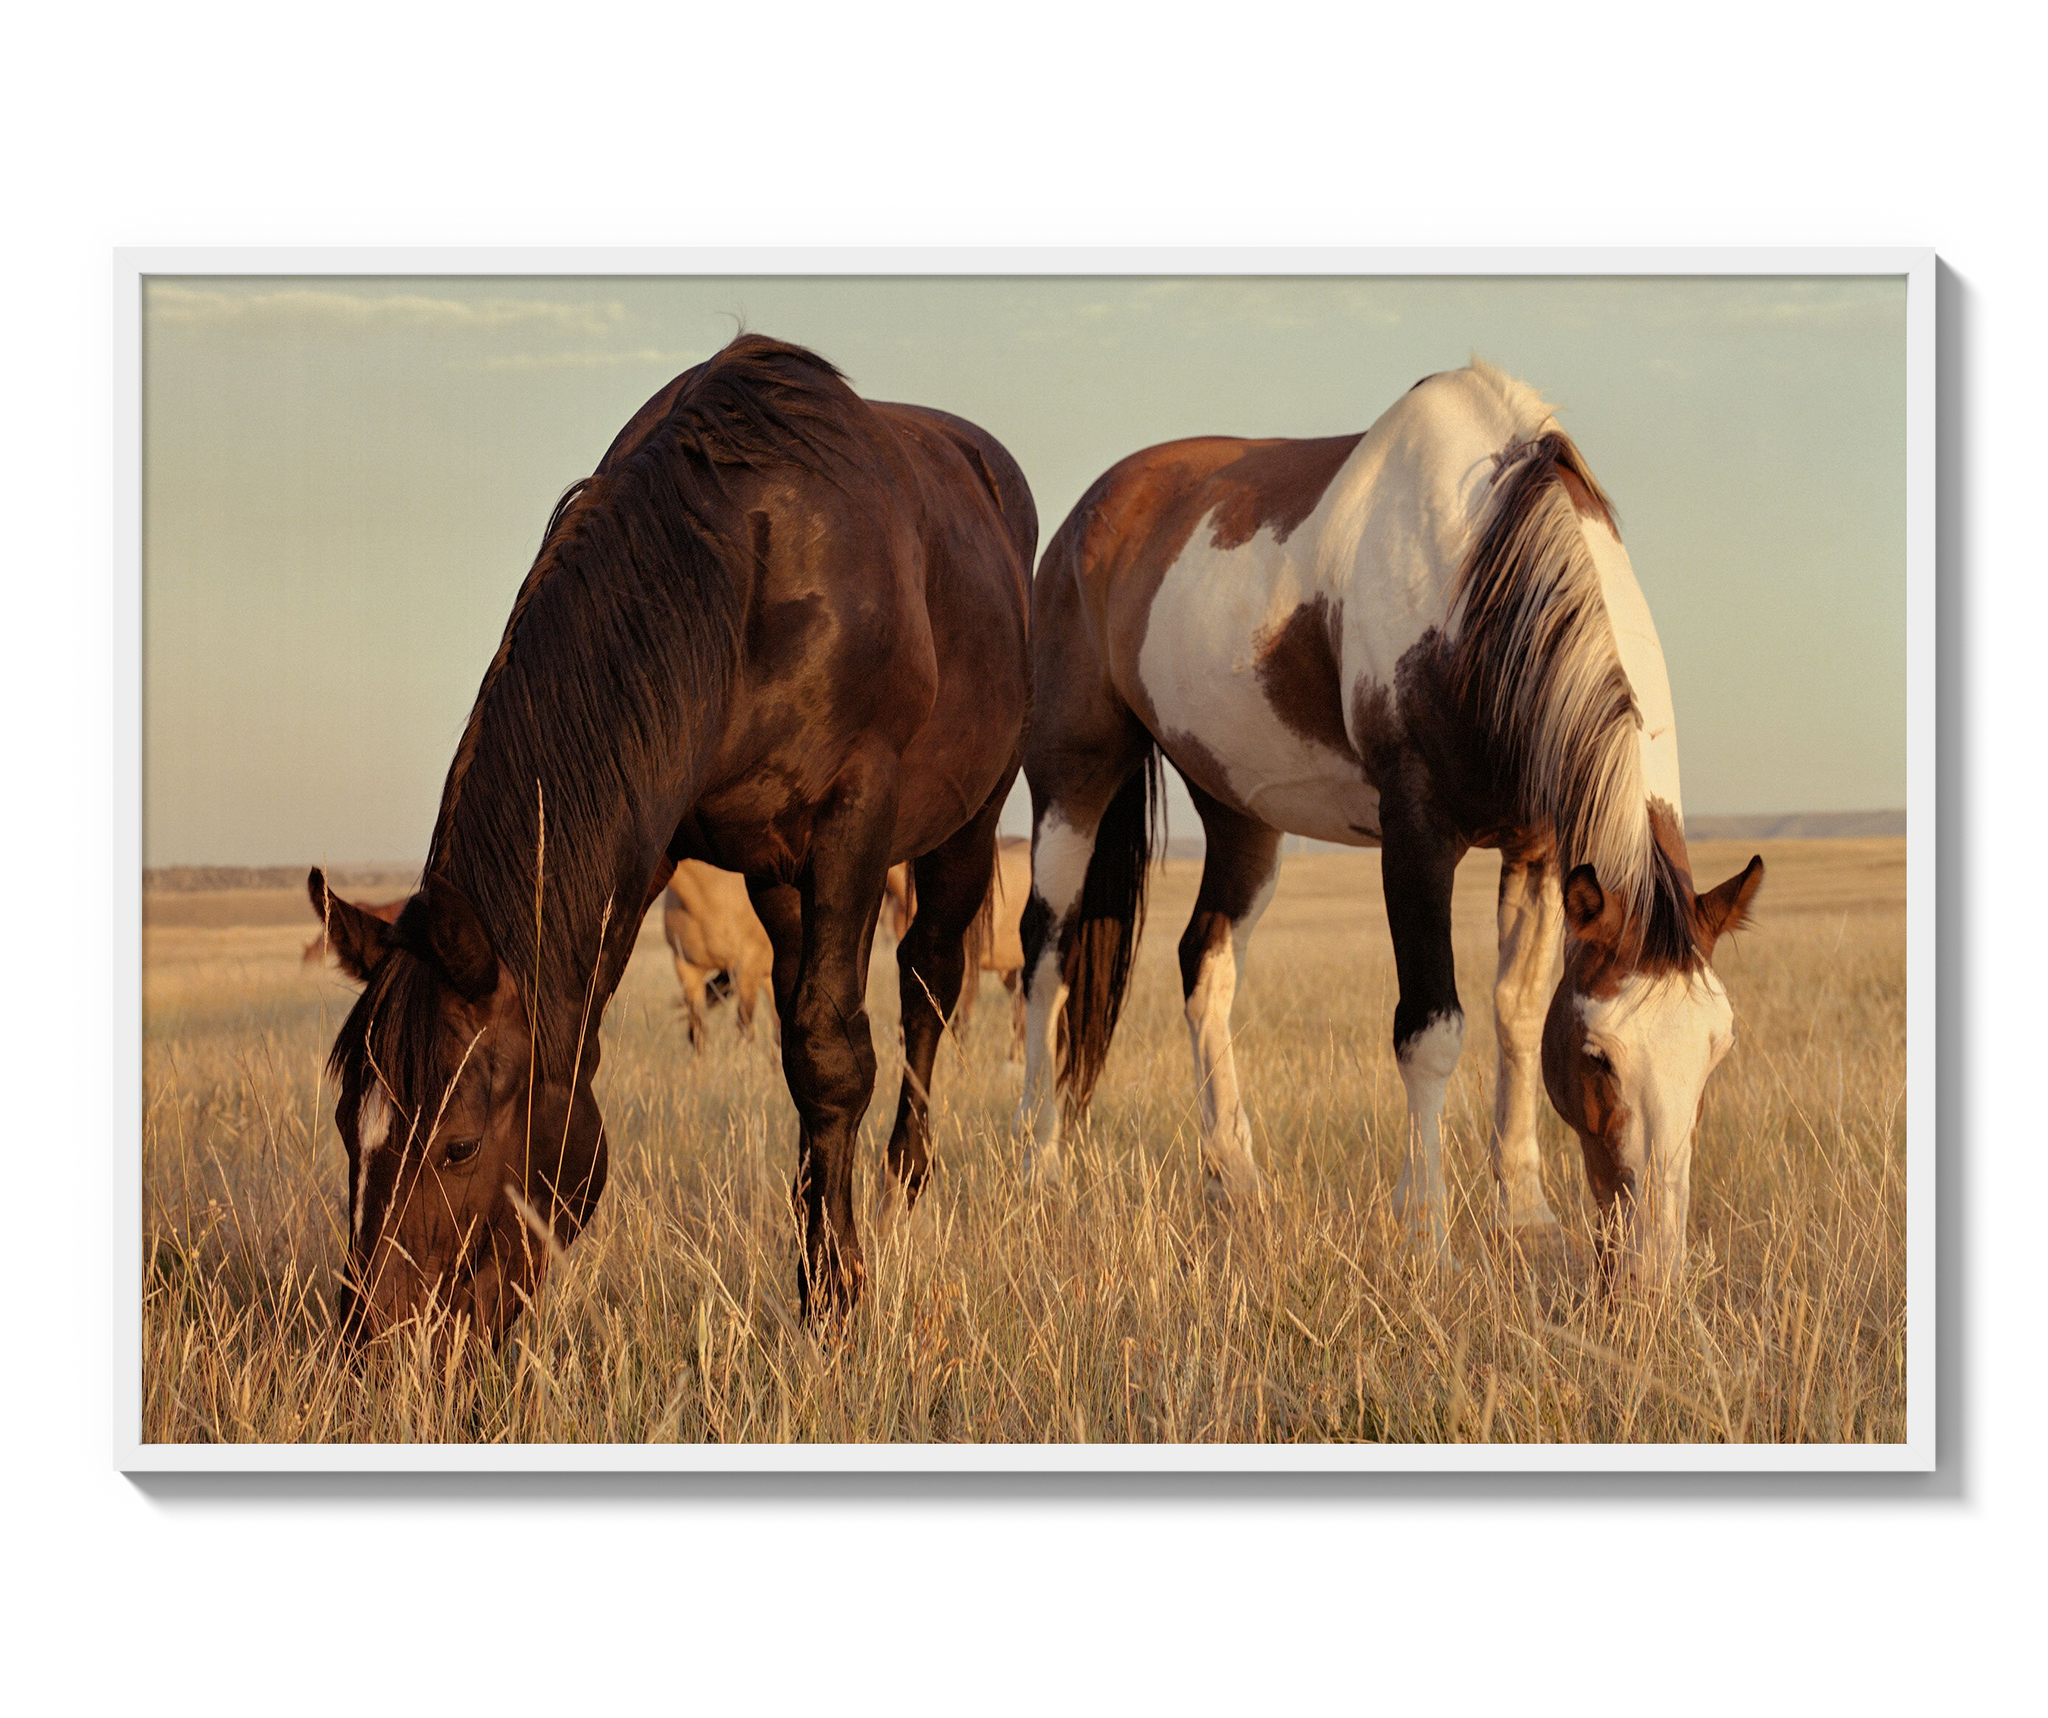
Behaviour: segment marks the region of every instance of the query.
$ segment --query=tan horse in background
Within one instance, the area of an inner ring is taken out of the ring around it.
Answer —
[[[1023,985],[1025,963],[1020,921],[1031,887],[1030,840],[1020,837],[1002,838],[990,892],[970,941],[979,936],[977,981],[963,984],[953,1019],[962,1035],[970,1027],[976,1001],[979,972],[995,973],[1012,997],[1012,1036],[1008,1061],[1020,1064],[1024,1058],[1026,1008]],[[906,864],[890,869],[886,881],[883,919],[899,943],[916,915],[915,890]]]
[[[663,927],[682,988],[691,1046],[702,1050],[706,1011],[729,992],[734,996],[740,1036],[751,1040],[757,995],[773,981],[773,946],[751,902],[744,877],[698,860],[680,861],[664,892]],[[713,988],[722,975],[728,981],[724,989]],[[775,1019],[772,990],[769,997],[770,1019]]]

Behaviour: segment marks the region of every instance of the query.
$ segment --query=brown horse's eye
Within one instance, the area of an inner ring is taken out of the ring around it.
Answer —
[[[1589,1044],[1582,1051],[1584,1058],[1591,1067],[1604,1073],[1612,1073],[1612,1062],[1607,1055]]]
[[[479,1139],[453,1141],[445,1149],[443,1161],[446,1166],[458,1166],[472,1159],[480,1148],[481,1143]]]

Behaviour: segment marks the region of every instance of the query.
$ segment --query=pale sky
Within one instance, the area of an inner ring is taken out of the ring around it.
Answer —
[[[943,406],[992,430],[1020,462],[1037,498],[1043,542],[1095,475],[1136,448],[1191,433],[1315,436],[1363,430],[1412,382],[1480,354],[1543,392],[1612,496],[1670,665],[1689,814],[1894,808],[1905,804],[1905,287],[1900,279],[706,278],[155,280],[146,287],[144,357],[145,863],[418,862],[450,756],[555,498],[592,468],[621,424],[662,384],[746,326],[820,350],[867,396]],[[1176,782],[1175,837],[1200,834]],[[1021,779],[1005,827],[1027,828]]]

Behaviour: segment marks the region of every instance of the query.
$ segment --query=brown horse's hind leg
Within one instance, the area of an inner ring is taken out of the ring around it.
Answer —
[[[830,1321],[850,1311],[861,1296],[866,1271],[854,1218],[852,1183],[857,1130],[872,1094],[876,1059],[865,1003],[868,966],[886,867],[886,844],[895,819],[893,762],[854,762],[842,774],[813,825],[809,856],[791,900],[783,890],[763,889],[753,900],[776,951],[776,993],[782,1024],[782,1063],[799,1118],[798,1164],[791,1195],[803,1229],[804,1258],[798,1285],[805,1317]]]
[[[987,895],[995,861],[997,824],[1013,776],[1008,778],[971,822],[914,865],[918,910],[898,950],[905,1062],[901,1096],[887,1152],[888,1179],[882,1193],[886,1210],[900,1191],[905,1207],[913,1206],[929,1175],[929,1087],[938,1044],[947,1018],[953,1018],[966,981],[978,980],[978,957],[971,972],[964,940]]]
[[[1189,787],[1205,829],[1205,860],[1193,914],[1178,946],[1185,1012],[1191,1038],[1201,1120],[1201,1158],[1209,1197],[1225,1206],[1258,1198],[1261,1182],[1252,1155],[1250,1129],[1241,1099],[1231,1039],[1231,1012],[1248,942],[1278,883],[1281,832],[1223,806],[1190,782]]]

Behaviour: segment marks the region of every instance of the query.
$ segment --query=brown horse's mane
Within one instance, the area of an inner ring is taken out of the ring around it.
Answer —
[[[560,498],[487,670],[449,770],[425,868],[470,901],[495,952],[526,992],[543,1067],[565,1077],[581,1052],[583,999],[596,986],[591,1025],[637,934],[649,861],[668,843],[680,805],[715,734],[739,660],[756,541],[730,486],[739,473],[805,470],[850,491],[857,487],[846,431],[869,411],[829,362],[798,346],[744,333],[651,400],[593,473]],[[334,1047],[335,1074],[363,1073],[371,1052],[401,1109],[430,1092],[439,1009],[434,986],[402,971],[425,963],[392,959],[373,977]]]

